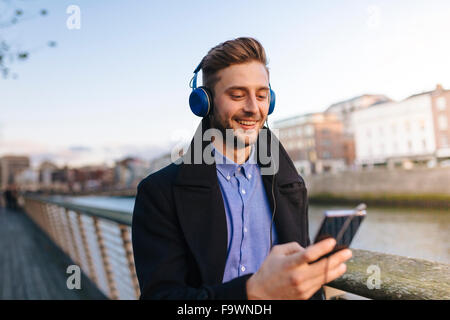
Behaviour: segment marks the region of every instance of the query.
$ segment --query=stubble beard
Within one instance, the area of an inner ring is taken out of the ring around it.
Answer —
[[[256,134],[252,133],[251,136],[247,134],[243,137],[245,131],[241,128],[235,129],[232,126],[231,122],[221,120],[213,114],[210,118],[211,127],[216,129],[220,131],[224,140],[224,142],[228,148],[231,147],[235,149],[245,148],[255,143],[257,139],[258,134],[260,130],[263,126],[263,123],[259,124],[256,129],[248,130],[246,131],[249,132],[256,131]],[[226,134],[228,130],[228,135]],[[232,136],[232,139],[229,137]]]

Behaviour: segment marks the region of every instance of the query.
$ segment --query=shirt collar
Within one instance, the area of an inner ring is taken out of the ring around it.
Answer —
[[[257,165],[255,157],[255,145],[251,145],[251,152],[248,159],[244,164],[240,165],[228,158],[224,155],[218,150],[213,146],[213,152],[217,169],[221,175],[228,180],[237,172],[241,170],[244,176],[248,179],[252,178],[253,172],[253,168]]]

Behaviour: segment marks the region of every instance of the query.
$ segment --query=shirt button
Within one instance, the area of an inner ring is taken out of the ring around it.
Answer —
[[[244,227],[244,232],[247,232],[248,231],[246,227]]]
[[[245,266],[242,265],[241,267],[241,271],[244,272],[246,270]]]
[[[230,180],[231,177],[229,175],[225,178],[228,180]]]
[[[252,177],[250,173],[248,176],[250,180],[251,176]]]
[[[241,193],[242,191],[242,194],[246,194],[246,193],[245,189],[242,189]]]

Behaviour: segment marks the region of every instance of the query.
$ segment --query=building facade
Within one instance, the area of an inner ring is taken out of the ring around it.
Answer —
[[[8,185],[16,183],[16,177],[23,171],[30,168],[30,161],[29,157],[25,156],[16,156],[10,155],[12,156],[4,156],[0,158],[0,190],[3,190],[8,187]]]
[[[439,86],[435,90],[414,95],[399,102],[392,101],[374,105],[368,108],[354,112],[352,116],[352,125],[354,129],[356,159],[355,163],[359,166],[387,165],[389,166],[402,165],[407,168],[416,163],[430,163],[441,160],[450,156],[449,142],[450,138],[449,125],[450,115],[449,111],[450,93]]]
[[[136,188],[141,179],[148,175],[150,171],[150,165],[148,161],[142,159],[131,157],[129,157],[122,160],[116,162],[114,170],[114,183],[116,187],[121,188]]]
[[[346,135],[350,136],[354,133],[352,119],[352,114],[357,111],[365,109],[373,105],[388,102],[393,100],[384,95],[374,94],[365,94],[353,98],[338,102],[333,104],[325,110],[325,113],[334,113],[343,124],[344,132]]]
[[[438,85],[435,91],[430,94],[431,100],[431,105],[433,117],[434,132],[435,136],[436,154],[436,158],[441,159],[450,158],[450,90],[445,90],[442,86]]]
[[[345,141],[343,133],[343,125],[336,115],[331,113],[312,113],[274,122],[274,126],[278,131],[280,141],[293,161],[299,173],[308,175],[321,172],[338,171],[345,169],[347,162],[352,160],[347,158],[350,154],[346,154]]]

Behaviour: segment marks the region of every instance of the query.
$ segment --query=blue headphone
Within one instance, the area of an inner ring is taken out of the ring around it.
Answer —
[[[202,67],[202,61],[197,67],[194,71],[194,75],[191,81],[191,85],[192,91],[189,98],[189,104],[192,112],[196,115],[200,117],[204,117],[208,115],[211,111],[213,107],[213,96],[210,90],[203,86],[197,87],[197,76]],[[270,115],[274,111],[276,96],[274,92],[271,88],[269,82],[269,97],[270,101],[268,115]]]

